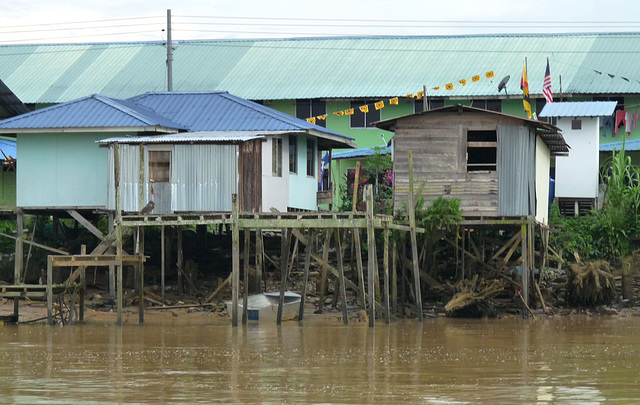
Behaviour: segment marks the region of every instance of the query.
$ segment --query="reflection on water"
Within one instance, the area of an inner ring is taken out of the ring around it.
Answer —
[[[364,325],[341,326],[288,322],[279,327],[270,323],[234,328],[227,324],[211,326],[135,325],[116,326],[80,325],[65,328],[42,326],[5,326],[0,328],[0,397],[2,403],[26,404],[189,403],[312,403],[379,404],[402,403],[433,404],[520,403],[568,403],[634,402],[640,395],[640,349],[637,343],[640,329],[637,318],[571,318],[534,321],[510,320],[428,320],[423,323],[412,320],[377,326],[373,331]]]

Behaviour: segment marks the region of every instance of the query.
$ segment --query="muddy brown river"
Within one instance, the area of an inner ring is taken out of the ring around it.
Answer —
[[[365,323],[346,326],[318,322],[303,325],[287,321],[280,327],[269,323],[235,328],[224,322],[211,326],[184,326],[165,324],[126,325],[122,327],[89,324],[64,327],[25,325],[0,327],[0,404],[193,404],[197,403],[252,404],[312,403],[317,404],[514,404],[634,403],[640,401],[640,318],[570,316],[526,321],[518,319],[475,320],[429,319],[422,322],[408,320],[369,329]]]

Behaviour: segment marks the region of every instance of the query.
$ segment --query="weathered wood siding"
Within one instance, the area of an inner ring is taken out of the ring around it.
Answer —
[[[239,185],[239,210],[247,212],[262,212],[262,141],[259,139],[246,142],[240,145],[239,149],[238,168],[240,176]]]
[[[423,115],[416,115],[400,119],[396,123],[394,139],[394,206],[396,210],[403,207],[406,202],[409,188],[408,163],[408,152],[413,151],[414,188],[416,192],[420,189],[426,203],[441,196],[459,198],[464,217],[490,217],[497,216],[498,200],[498,171],[467,172],[466,161],[466,139],[468,130],[497,130],[498,125],[522,125],[519,121],[508,117],[474,112],[462,112],[457,114],[445,113],[431,113]]]

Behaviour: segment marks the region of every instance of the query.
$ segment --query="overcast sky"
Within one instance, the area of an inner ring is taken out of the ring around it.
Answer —
[[[441,35],[556,32],[640,32],[640,0],[498,0],[492,1],[470,0],[368,0],[327,0],[321,1],[287,0],[184,0],[177,1],[157,0],[5,0],[0,9],[0,44],[147,41],[164,40],[168,9],[172,10],[172,34],[174,40],[232,38],[278,38],[320,36],[383,35]]]

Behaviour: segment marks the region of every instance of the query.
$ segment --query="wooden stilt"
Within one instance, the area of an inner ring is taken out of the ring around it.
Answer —
[[[115,278],[115,265],[109,265],[108,272],[108,289],[109,295],[111,299],[115,299],[116,295]],[[114,229],[114,215],[111,211],[108,214],[108,230],[110,235]],[[114,247],[109,247],[106,254],[114,254]]]
[[[80,275],[80,290],[78,304],[78,318],[79,322],[84,322],[85,302],[85,295],[87,286],[86,279],[86,266],[84,266]],[[86,245],[81,245],[81,255],[86,255]]]
[[[409,182],[410,180],[408,199],[408,205],[410,221],[410,231],[413,267],[414,277],[415,291],[416,307],[419,321],[423,321],[423,314],[421,292],[421,286],[418,262],[417,243],[415,216],[415,207],[413,191],[413,168],[412,151],[409,151],[408,157],[409,165]]]
[[[330,242],[332,237],[333,229],[328,229],[325,234],[325,238],[323,246],[323,253],[322,257],[323,261],[321,273],[320,291],[318,291],[319,299],[319,304],[318,313],[322,313],[323,311],[325,296],[327,289],[327,280],[329,271],[326,264],[328,261],[329,256]]]
[[[282,321],[282,317],[284,304],[284,299],[286,287],[289,252],[291,245],[292,236],[293,232],[288,231],[287,228],[282,228],[281,261],[281,275],[280,294],[277,315],[277,325],[281,325]]]
[[[336,231],[335,233],[336,237],[336,250],[337,260],[338,280],[340,284],[340,295],[342,300],[343,320],[344,325],[348,325],[348,317],[346,296],[345,283],[344,273],[342,252],[340,238],[340,232]]]
[[[257,228],[255,233],[256,243],[255,261],[256,273],[255,288],[254,292],[258,294],[262,292],[263,262],[263,255],[264,251],[263,246],[263,239],[262,232],[261,228]]]
[[[311,254],[312,246],[312,241],[314,237],[314,231],[310,229],[309,234],[309,241],[306,245],[305,250],[305,260],[303,281],[301,291],[301,298],[299,310],[298,315],[298,320],[302,321],[304,317],[304,303],[305,305],[307,286],[309,277],[310,263]]]
[[[16,224],[17,230],[15,250],[14,261],[14,284],[17,285],[23,282],[20,277],[23,269],[24,261],[24,256],[23,251],[24,246],[23,242],[24,236],[24,231],[23,214],[22,210],[17,210]],[[15,296],[14,300],[14,316],[19,317],[19,298]]]
[[[183,230],[181,226],[177,226],[177,264],[176,262],[177,269],[177,281],[178,293],[181,294],[184,292],[184,284],[183,277],[184,269],[183,246]]]
[[[145,301],[144,292],[144,259],[143,261],[144,254],[145,238],[144,227],[140,227],[139,244],[139,248],[137,253],[139,258],[137,266],[138,276],[138,297],[139,323],[142,324],[144,323],[144,305]]]
[[[120,156],[119,145],[115,144],[114,147],[114,169],[115,191],[115,203],[116,207],[115,214],[116,248],[116,253],[118,262],[117,269],[117,285],[116,289],[117,313],[117,325],[121,326],[123,322],[122,315],[123,306],[122,273],[122,264],[123,246],[122,213],[120,181]]]
[[[365,289],[365,283],[363,266],[362,257],[362,244],[361,240],[360,229],[354,228],[352,231],[353,235],[355,248],[356,264],[358,287],[358,296],[362,303],[362,308],[366,310]]]
[[[385,312],[385,323],[390,325],[390,296],[389,273],[389,229],[385,227],[384,232],[384,248],[383,257],[384,279],[384,292],[385,300],[384,304]]]
[[[398,293],[397,262],[397,247],[394,240],[391,247],[392,266],[391,277],[391,303],[392,311],[397,317],[398,313]]]
[[[246,228],[243,230],[244,236],[243,261],[244,284],[243,282],[243,303],[242,324],[246,326],[248,315],[248,299],[249,277],[250,237],[250,229]]]
[[[463,226],[462,228],[461,249],[462,254],[461,259],[461,280],[465,280],[466,260],[465,261],[466,254],[465,256],[466,248],[466,239],[467,231]]]
[[[521,249],[522,259],[522,272],[521,279],[522,291],[523,303],[526,308],[524,309],[529,309],[529,261],[528,248],[529,250],[528,242],[529,236],[528,227],[526,223],[521,225],[522,243]],[[523,310],[523,316],[525,319],[529,317],[529,313],[527,310]]]
[[[166,226],[162,225],[160,230],[161,230],[160,234],[161,260],[161,301],[164,306],[166,302],[165,299],[165,275],[166,263],[165,240],[165,227]]]
[[[233,194],[232,197],[232,327],[238,327],[238,310],[239,288],[239,275],[240,271],[239,260],[239,238],[238,215],[238,209],[237,194]]]
[[[375,307],[374,303],[376,294],[375,283],[375,269],[377,260],[375,250],[375,235],[373,225],[373,193],[371,185],[366,185],[364,192],[367,203],[367,236],[368,258],[368,295],[369,300],[368,304],[369,318],[369,327],[375,327]]]
[[[48,325],[53,325],[53,300],[52,279],[52,270],[53,268],[52,263],[53,259],[50,255],[47,258],[47,288],[47,321]]]

